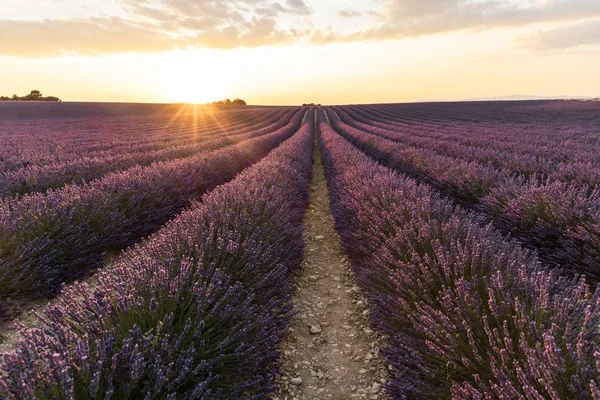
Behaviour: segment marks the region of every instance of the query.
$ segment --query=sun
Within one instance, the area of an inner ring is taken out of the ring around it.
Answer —
[[[205,103],[221,99],[222,95],[216,82],[210,80],[205,77],[199,76],[192,74],[183,74],[176,78],[168,90],[168,96],[172,102],[199,103]]]
[[[165,95],[170,102],[181,103],[193,103],[200,104],[218,100],[222,100],[225,96],[220,76],[214,71],[208,68],[205,62],[201,59],[193,52],[183,52],[173,56],[172,54],[167,61],[162,84]]]

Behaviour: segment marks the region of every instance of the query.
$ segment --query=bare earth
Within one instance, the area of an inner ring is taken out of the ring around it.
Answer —
[[[304,262],[296,278],[296,288],[294,307],[296,312],[289,337],[282,347],[285,355],[283,376],[277,377],[280,389],[272,396],[275,400],[308,399],[386,399],[383,388],[387,378],[387,369],[378,351],[383,339],[368,327],[368,310],[366,302],[353,280],[353,276],[342,250],[339,236],[335,230],[329,204],[329,194],[319,153],[316,145],[313,181],[311,185],[311,201],[304,221],[306,246]]]

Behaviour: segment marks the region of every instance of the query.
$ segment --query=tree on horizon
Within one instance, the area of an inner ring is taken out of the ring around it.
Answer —
[[[235,98],[233,101],[228,98],[224,99],[226,100],[215,101],[209,104],[216,105],[224,105],[228,106],[235,105],[240,105],[245,106],[247,105],[246,101],[243,100],[239,98]]]
[[[0,100],[5,101],[50,101],[59,102],[62,100],[59,98],[54,96],[50,96],[44,97],[41,92],[42,91],[36,90],[31,90],[30,93],[24,96],[20,97],[16,94],[13,94],[12,97],[4,96],[0,96]]]

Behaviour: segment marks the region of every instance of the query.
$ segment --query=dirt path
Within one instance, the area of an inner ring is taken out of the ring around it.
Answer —
[[[311,184],[311,201],[306,215],[304,236],[306,241],[305,258],[301,269],[296,278],[296,288],[294,307],[297,314],[294,318],[289,339],[282,345],[285,356],[283,376],[278,377],[279,389],[272,397],[279,400],[304,399],[387,399],[382,389],[387,377],[383,358],[379,355],[380,337],[368,327],[368,311],[366,302],[353,280],[353,276],[341,247],[340,239],[335,230],[329,204],[329,194],[318,149],[315,143],[315,160],[313,180]]]

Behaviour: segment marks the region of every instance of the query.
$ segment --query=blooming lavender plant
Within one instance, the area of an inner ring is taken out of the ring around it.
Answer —
[[[152,147],[145,143],[141,146],[131,147],[125,153],[124,149],[108,151],[84,153],[84,156],[61,162],[42,165],[30,165],[16,170],[0,172],[0,196],[13,196],[59,188],[69,183],[89,182],[110,172],[119,171],[138,166],[146,166],[156,162],[167,161],[175,159],[189,157],[202,152],[208,152],[252,138],[267,134],[283,127],[289,122],[296,110],[292,109],[284,113],[277,113],[271,118],[259,119],[259,121],[251,120],[247,123],[229,130],[226,134],[217,137],[199,134],[197,138],[184,137],[176,141],[171,140],[158,146],[154,146],[155,142],[151,142]]]
[[[526,121],[521,122],[496,120],[495,108],[488,107],[487,118],[475,121],[465,120],[463,116],[472,109],[473,105],[457,107],[456,113],[462,117],[461,119],[447,117],[431,122],[423,114],[420,120],[407,123],[407,115],[391,121],[381,112],[382,106],[366,112],[359,106],[332,107],[345,124],[397,142],[430,150],[438,154],[450,156],[457,159],[473,161],[499,169],[507,169],[529,180],[542,181],[549,179],[594,187],[599,178],[598,165],[598,143],[595,124],[578,120],[563,110],[564,120],[547,122],[547,114],[536,114]],[[439,114],[439,109],[431,114]]]
[[[359,284],[369,299],[373,326],[388,336],[388,347],[383,351],[393,368],[388,391],[394,398],[450,398],[463,399],[523,398],[530,399],[597,398],[600,381],[600,337],[598,330],[600,319],[600,292],[593,293],[582,279],[566,279],[544,269],[532,254],[516,242],[507,240],[476,216],[456,207],[427,187],[400,175],[371,160],[334,131],[320,115],[320,141],[336,226],[351,260]]]
[[[538,252],[541,261],[550,266],[573,274],[584,273],[590,282],[597,282],[600,278],[600,266],[598,258],[594,256],[598,251],[595,240],[583,240],[583,245],[580,237],[585,226],[594,226],[599,221],[600,191],[581,182],[565,182],[548,175],[543,179],[544,174],[528,177],[506,168],[499,168],[470,160],[472,154],[467,152],[463,159],[445,155],[443,146],[434,151],[425,144],[430,140],[414,140],[415,145],[409,145],[383,137],[379,129],[364,124],[358,129],[344,123],[337,112],[333,111],[328,114],[335,130],[368,154],[383,164],[433,186],[443,194],[456,200],[460,204],[486,215],[502,232],[514,235],[527,247]],[[418,132],[413,131],[409,136],[418,136]]]
[[[0,390],[4,398],[72,399],[163,398],[171,399],[264,398],[275,387],[271,378],[280,358],[278,344],[286,333],[291,311],[292,274],[300,264],[303,249],[302,224],[312,170],[313,119],[311,114],[298,132],[258,163],[240,174],[236,179],[215,189],[143,243],[127,251],[112,265],[97,274],[98,285],[93,289],[85,284],[75,284],[64,289],[56,304],[47,308],[40,318],[41,329],[21,329],[22,339],[15,353],[2,355]]]
[[[80,186],[68,185],[59,190],[25,196],[20,199],[0,199],[0,294],[18,293],[55,294],[62,283],[85,275],[88,270],[102,266],[103,252],[123,248],[151,233],[205,192],[231,179],[241,170],[253,164],[284,140],[297,131],[305,112],[298,112],[287,125],[271,133],[211,152],[184,159],[133,168],[124,172],[112,173],[98,180]]]
[[[292,108],[272,108],[252,107],[242,110],[205,110],[191,106],[161,106],[156,112],[147,114],[153,108],[149,105],[137,105],[132,108],[122,104],[112,110],[115,115],[98,110],[92,113],[86,112],[86,104],[75,104],[66,106],[48,116],[40,118],[35,115],[41,109],[40,105],[10,105],[4,104],[0,113],[0,170],[4,173],[35,166],[40,167],[71,162],[87,158],[103,158],[125,153],[129,154],[166,149],[228,134],[249,125],[270,120],[277,114],[282,115]],[[26,111],[21,115],[11,116],[11,108],[22,109]]]

